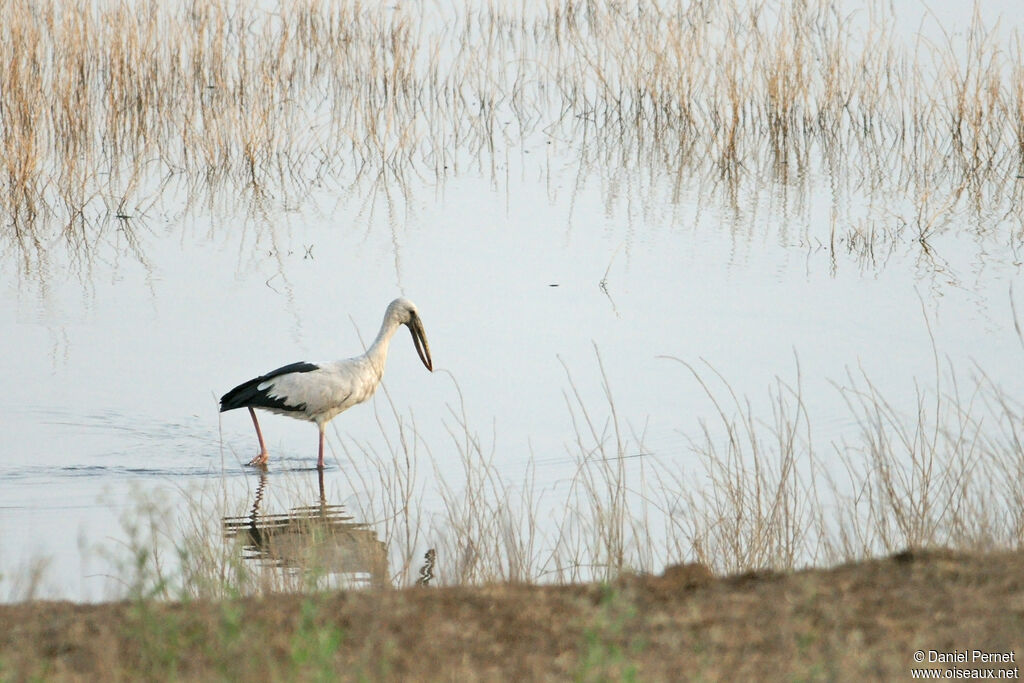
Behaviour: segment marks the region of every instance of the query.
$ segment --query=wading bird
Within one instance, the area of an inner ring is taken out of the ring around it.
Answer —
[[[265,466],[269,458],[254,408],[261,408],[274,413],[317,423],[319,430],[319,448],[318,469],[324,469],[324,444],[326,423],[343,411],[370,398],[379,384],[385,367],[390,340],[400,325],[406,325],[410,330],[419,357],[428,370],[432,371],[432,360],[423,325],[415,305],[406,298],[398,298],[391,302],[386,310],[381,328],[374,341],[364,354],[348,359],[323,363],[298,362],[287,365],[239,385],[220,398],[220,412],[247,407],[256,431],[260,452],[247,464],[251,466]]]

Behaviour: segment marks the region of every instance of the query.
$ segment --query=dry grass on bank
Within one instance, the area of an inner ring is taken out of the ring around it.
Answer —
[[[892,558],[787,574],[755,573],[715,579],[700,565],[673,568],[662,577],[626,576],[610,584],[565,586],[506,585],[350,592],[179,603],[130,602],[98,605],[38,602],[0,607],[0,680],[223,680],[739,680],[901,680],[909,678],[915,651],[976,649],[1018,655],[1024,622],[1024,557],[1021,553],[965,554],[938,551],[903,553]],[[1014,670],[1015,664],[923,664],[931,668]]]

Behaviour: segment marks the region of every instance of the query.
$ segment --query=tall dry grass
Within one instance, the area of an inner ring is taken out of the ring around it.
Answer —
[[[1023,406],[978,368],[967,377],[937,362],[935,380],[919,387],[914,401],[894,405],[863,372],[852,372],[834,386],[846,402],[854,429],[840,441],[821,444],[804,398],[799,361],[792,380],[777,379],[768,390],[770,414],[760,413],[713,368],[667,357],[665,361],[707,396],[711,417],[692,424],[680,415],[680,431],[688,436],[685,447],[655,452],[620,414],[600,354],[594,354],[605,401],[587,402],[567,368],[566,400],[575,435],[559,464],[572,474],[560,482],[538,477],[553,461],[524,453],[525,468],[509,477],[496,458],[500,448],[493,430],[484,438],[475,429],[460,398],[450,409],[449,443],[427,445],[415,430],[415,420],[400,413],[389,398],[378,404],[380,434],[354,447],[341,438],[348,477],[345,493],[329,492],[327,498],[344,499],[355,528],[371,531],[386,545],[389,582],[400,587],[416,583],[428,550],[433,551],[433,583],[451,585],[511,582],[567,583],[611,579],[630,572],[660,572],[669,564],[697,561],[719,574],[825,566],[913,549],[942,547],[975,552],[1021,548],[1024,539],[1024,499],[1017,485],[1024,470]],[[274,592],[301,592],[361,584],[356,580],[324,581],[325,577],[357,573],[373,558],[349,556],[342,565],[328,565],[322,552],[303,567],[242,560],[238,538],[224,535],[214,519],[242,513],[238,501],[218,490],[190,498],[184,516],[149,506],[132,512],[122,561],[125,593],[142,597],[191,598]],[[309,501],[311,479],[274,475],[271,482],[289,499]],[[291,543],[321,547],[328,532],[314,524],[297,529]]]
[[[296,207],[321,185],[345,186],[364,181],[402,186],[424,177],[432,183],[469,169],[497,175],[513,148],[545,142],[583,169],[616,169],[630,175],[670,178],[676,189],[709,186],[733,203],[742,189],[775,182],[805,193],[808,175],[819,172],[866,196],[906,196],[917,208],[916,229],[927,237],[943,208],[966,200],[978,210],[1019,207],[1024,156],[1024,64],[1019,35],[984,26],[979,17],[942,41],[900,39],[882,2],[853,12],[830,0],[771,5],[733,0],[717,3],[657,3],[553,2],[541,7],[488,3],[448,6],[409,1],[394,6],[327,0],[282,3],[274,8],[237,0],[196,3],[64,1],[42,4],[18,0],[0,6],[0,44],[5,45],[0,94],[0,207],[3,239],[24,259],[33,259],[55,232],[77,245],[111,221],[122,228],[143,224],[150,206],[165,192],[196,200],[224,192]]]

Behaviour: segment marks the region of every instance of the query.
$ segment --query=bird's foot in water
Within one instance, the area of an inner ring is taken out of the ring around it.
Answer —
[[[266,468],[269,458],[269,453],[265,451],[259,454],[247,463],[247,466]]]

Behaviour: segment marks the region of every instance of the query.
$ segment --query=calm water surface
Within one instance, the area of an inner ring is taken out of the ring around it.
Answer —
[[[375,335],[386,303],[400,294],[420,306],[437,372],[425,372],[405,332],[393,342],[385,382],[400,417],[396,419],[383,395],[338,417],[330,430],[325,487],[329,501],[356,511],[375,495],[376,465],[365,451],[387,455],[399,423],[415,431],[423,506],[440,506],[436,477],[457,481],[460,391],[471,429],[480,435],[503,477],[518,483],[532,457],[546,489],[555,489],[575,471],[572,384],[601,426],[610,412],[601,385],[599,353],[619,418],[632,432],[629,448],[685,469],[695,466],[690,441],[715,410],[686,368],[662,355],[713,367],[768,420],[767,388],[776,376],[795,383],[797,359],[818,451],[848,436],[855,426],[832,383],[861,368],[893,403],[912,413],[915,382],[935,383],[931,335],[942,360],[969,377],[977,364],[1015,398],[1024,395],[1021,346],[1010,311],[1010,287],[1020,279],[1021,256],[1006,248],[1008,231],[1020,230],[1020,216],[991,216],[989,237],[979,234],[970,211],[956,211],[927,254],[909,236],[889,241],[873,253],[827,246],[837,202],[847,221],[910,214],[899,196],[885,207],[860,206],[856,191],[837,199],[825,175],[809,177],[810,196],[798,203],[769,185],[730,204],[696,183],[676,194],[670,178],[623,178],[601,167],[578,168],[576,146],[539,138],[509,149],[498,169],[467,170],[442,182],[362,183],[348,189],[323,188],[296,208],[224,203],[185,206],[171,189],[129,226],[111,222],[96,241],[71,250],[57,234],[45,247],[46,259],[26,269],[14,253],[4,253],[0,274],[0,327],[7,352],[0,356],[0,434],[0,599],[17,599],[35,562],[47,567],[36,595],[91,600],[115,596],[123,584],[117,560],[141,505],[159,501],[175,514],[209,505],[209,516],[242,515],[249,509],[260,477],[243,467],[257,447],[246,412],[217,413],[217,398],[237,383],[288,362],[354,356]],[[271,453],[270,483],[279,482],[276,512],[316,495],[316,429],[310,425],[268,415],[262,422]]]

